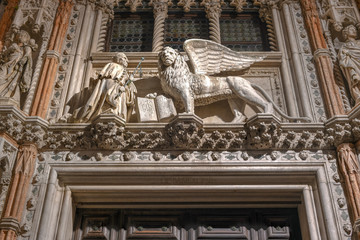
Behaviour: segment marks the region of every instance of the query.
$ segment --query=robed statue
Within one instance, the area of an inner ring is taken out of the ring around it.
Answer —
[[[16,35],[13,43],[9,47],[5,47],[0,56],[0,97],[11,98],[17,102],[20,106],[20,101],[21,93],[27,93],[30,87],[31,82],[32,78],[32,69],[33,65],[32,52],[37,49],[37,44],[35,42],[26,31],[20,30]]]
[[[65,114],[59,121],[78,122],[91,122],[96,117],[101,114],[106,114],[106,113],[118,115],[126,121],[129,121],[135,102],[135,97],[137,90],[133,82],[132,81],[133,75],[129,75],[126,69],[128,65],[128,60],[125,54],[121,53],[117,53],[113,58],[111,63],[106,64],[94,80],[95,82],[95,86],[92,90],[92,92],[86,103],[82,106],[74,111],[73,114]]]
[[[360,102],[360,41],[356,40],[357,32],[356,28],[352,25],[348,25],[343,31],[343,35],[345,39],[345,43],[341,47],[338,54],[339,59],[339,63],[343,73],[348,83],[352,98],[353,98],[356,104]]]

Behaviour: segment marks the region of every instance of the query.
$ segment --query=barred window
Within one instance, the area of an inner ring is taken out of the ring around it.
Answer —
[[[112,23],[110,27],[110,32],[108,40],[108,51],[113,52],[152,52],[152,45],[153,29],[154,21],[152,13],[125,13],[121,12],[123,13],[116,14]]]
[[[169,46],[180,51],[183,51],[183,44],[187,39],[191,39],[195,38],[200,39],[209,39],[209,33],[208,29],[209,29],[208,21],[205,16],[205,13],[188,13],[187,14],[181,13],[169,13],[168,17],[165,21],[165,30],[164,41],[165,39],[164,45]]]
[[[269,51],[269,47],[267,39],[266,28],[265,24],[260,20],[257,13],[242,13],[238,14],[236,13],[222,12],[220,19],[221,43],[226,46],[235,51]]]
[[[129,8],[124,1],[119,1],[119,6],[114,9],[114,18],[110,25],[108,35],[106,47],[107,51],[116,52],[151,52],[154,29],[154,21],[153,10],[148,1],[143,0],[141,6],[137,7],[136,12],[131,13]],[[254,5],[252,1],[248,0],[241,13],[237,13],[229,1],[225,1],[225,5],[223,5],[219,20],[220,26],[221,44],[226,46],[235,51],[270,51],[269,44],[267,37],[267,32],[266,25],[259,17],[259,7]],[[177,5],[178,1],[173,0],[173,4],[169,7],[167,16],[164,21],[164,46],[169,46],[183,52],[183,44],[185,40],[194,38],[203,39],[210,39],[209,25],[209,21],[206,16],[204,7],[200,5],[201,0],[195,0],[195,5],[191,7],[190,12],[184,12],[183,8]]]

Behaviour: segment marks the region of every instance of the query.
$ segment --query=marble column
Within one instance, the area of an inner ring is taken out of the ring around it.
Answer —
[[[73,4],[74,4],[72,0],[60,0],[54,22],[54,26],[50,38],[48,48],[44,62],[43,67],[35,95],[32,107],[30,111],[30,115],[35,116],[39,116],[45,119],[50,101],[50,98],[53,90],[56,73],[58,67],[60,54],[65,37],[68,26],[72,8]]]
[[[200,5],[205,7],[206,15],[209,20],[209,38],[213,41],[218,42],[216,43],[221,43],[220,24],[221,6],[225,3],[221,0],[203,0]]]
[[[3,15],[1,18],[0,23],[0,51],[1,51],[4,45],[4,41],[5,35],[8,31],[10,28],[13,18],[15,11],[17,8],[20,1],[21,0],[9,0],[6,7]]]
[[[8,191],[6,203],[3,210],[2,217],[0,223],[0,239],[9,240],[15,240],[20,233],[20,224],[25,207],[25,203],[31,180],[34,171],[35,165],[36,160],[37,150],[36,146],[31,144],[25,144],[20,146],[18,152],[16,161],[13,170],[12,179]]]
[[[337,147],[338,155],[337,163],[338,167],[338,171],[345,191],[345,195],[347,200],[350,217],[352,223],[359,221],[360,217],[360,169],[358,157],[357,157],[354,145],[350,143],[343,143]],[[360,147],[360,141],[358,141],[357,146],[358,150]]]
[[[291,58],[293,71],[296,79],[294,82],[296,83],[297,91],[299,96],[298,101],[301,105],[302,115],[313,119],[311,107],[310,98],[308,91],[306,91],[307,87],[305,78],[302,66],[301,58],[301,54],[299,51],[299,46],[298,46],[293,23],[289,4],[291,3],[286,0],[280,2],[280,6],[282,10],[285,27],[286,32],[289,44],[289,54]]]
[[[149,4],[151,6],[153,6],[154,20],[154,30],[152,47],[152,51],[154,52],[158,52],[162,50],[164,42],[164,34],[165,20],[167,17],[168,10],[168,6],[172,6],[172,2],[169,0],[151,0]]]
[[[344,114],[344,110],[342,104],[341,96],[340,95],[338,86],[337,86],[333,70],[333,66],[331,58],[330,53],[327,47],[323,31],[321,25],[319,15],[316,6],[315,0],[300,0],[304,17],[306,27],[308,31],[309,36],[311,45],[313,50],[315,59],[315,63],[319,76],[319,81],[322,89],[323,97],[326,109],[329,117]]]
[[[288,58],[287,51],[283,31],[281,28],[281,24],[278,5],[275,1],[268,3],[271,10],[272,17],[274,25],[274,29],[279,50],[282,54],[281,69],[282,78],[284,89],[284,93],[289,116],[298,116],[298,108],[294,91],[293,90],[294,87],[291,79],[290,69],[288,61],[289,57]],[[267,7],[266,5],[262,7]]]

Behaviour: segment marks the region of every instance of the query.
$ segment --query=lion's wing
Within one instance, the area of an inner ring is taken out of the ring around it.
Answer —
[[[185,42],[183,47],[188,56],[194,72],[196,74],[207,74],[211,75],[226,71],[238,71],[243,70],[250,67],[254,62],[262,61],[266,56],[253,57],[238,53],[222,45],[209,40],[197,39],[190,39]]]

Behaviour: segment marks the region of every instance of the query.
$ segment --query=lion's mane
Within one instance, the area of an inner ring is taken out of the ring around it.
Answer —
[[[172,91],[181,92],[186,88],[191,88],[191,94],[197,94],[201,91],[201,87],[200,76],[195,74],[191,73],[189,68],[184,58],[178,53],[177,54],[176,59],[172,65],[166,66],[163,62],[159,56],[158,69],[163,90],[171,95],[177,94]]]

